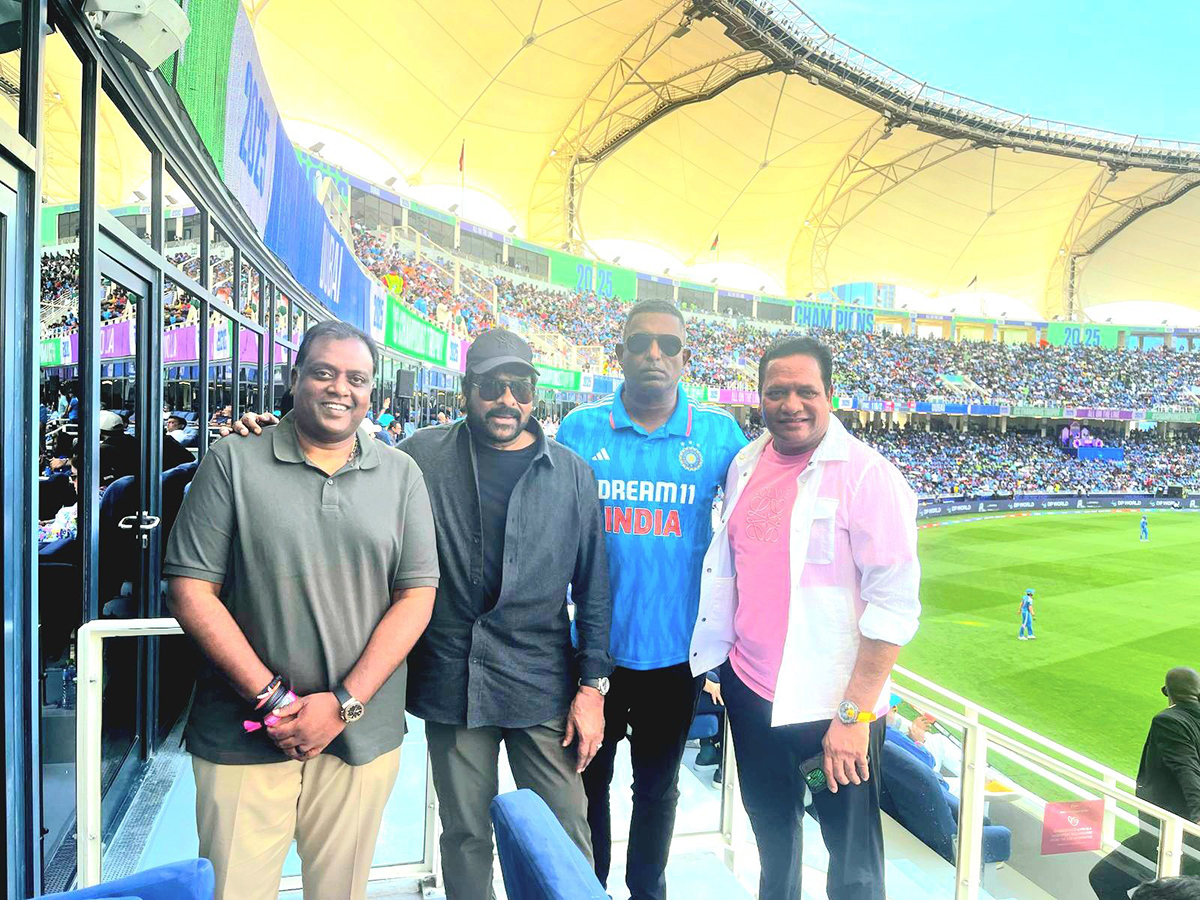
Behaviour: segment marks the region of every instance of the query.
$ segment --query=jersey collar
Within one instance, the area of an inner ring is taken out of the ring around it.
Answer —
[[[693,407],[681,385],[677,386],[677,397],[675,409],[667,422],[653,433],[648,433],[631,419],[623,403],[624,383],[621,383],[614,394],[610,416],[610,425],[613,430],[628,428],[643,436],[652,437],[682,436],[689,437],[692,429]]]

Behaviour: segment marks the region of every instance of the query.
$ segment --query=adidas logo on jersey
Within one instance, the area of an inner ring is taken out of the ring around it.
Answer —
[[[606,448],[602,448],[590,458],[594,461],[610,461],[610,457]]]

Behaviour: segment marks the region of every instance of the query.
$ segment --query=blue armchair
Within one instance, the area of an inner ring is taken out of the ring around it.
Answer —
[[[43,900],[126,900],[213,900],[215,885],[212,863],[205,859],[194,859],[169,864],[96,886],[60,894],[46,895]]]
[[[930,768],[914,756],[892,743],[885,743],[883,752],[881,808],[916,837],[949,862],[954,863],[957,835],[957,817],[951,805],[949,794],[944,790],[940,779]],[[1006,862],[1011,854],[1011,832],[1007,827],[985,824],[983,838],[984,864]]]
[[[528,788],[494,797],[490,809],[505,888],[509,900],[609,900],[607,895],[583,854],[567,835],[542,798]]]

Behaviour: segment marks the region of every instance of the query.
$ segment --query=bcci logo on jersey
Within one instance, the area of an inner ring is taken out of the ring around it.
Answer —
[[[689,441],[684,444],[681,449],[679,455],[679,463],[685,470],[693,472],[699,470],[703,463],[703,457],[699,447],[695,444]]]

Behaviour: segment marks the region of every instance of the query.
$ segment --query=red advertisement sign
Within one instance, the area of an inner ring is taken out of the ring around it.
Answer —
[[[1096,800],[1047,803],[1044,810],[1041,853],[1045,855],[1100,850],[1102,843],[1102,827],[1104,812],[1104,799]]]

